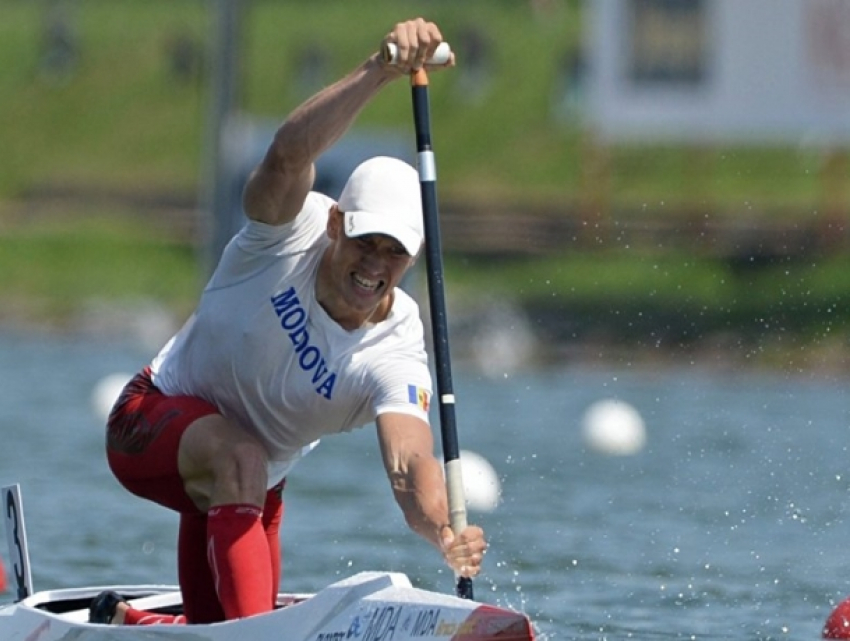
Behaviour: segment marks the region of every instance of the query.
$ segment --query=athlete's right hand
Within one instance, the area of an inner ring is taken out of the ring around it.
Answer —
[[[388,44],[393,43],[397,50],[397,56],[395,62],[391,65],[385,60],[385,65],[394,67],[401,74],[408,74],[425,66],[428,70],[454,66],[455,62],[454,54],[451,54],[449,61],[438,65],[426,64],[427,60],[432,57],[437,48],[444,40],[438,26],[421,18],[411,20],[398,23],[385,37],[382,42],[381,51],[385,51]]]

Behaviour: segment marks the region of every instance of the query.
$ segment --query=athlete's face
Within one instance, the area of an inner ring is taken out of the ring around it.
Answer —
[[[407,270],[415,261],[395,238],[379,234],[372,234],[351,238],[345,235],[342,228],[343,213],[333,210],[329,218],[328,232],[333,242],[329,263],[330,281],[335,293],[335,302],[349,308],[332,310],[343,316],[363,317],[360,324],[370,319],[387,297],[400,282]],[[331,313],[336,320],[341,320]]]

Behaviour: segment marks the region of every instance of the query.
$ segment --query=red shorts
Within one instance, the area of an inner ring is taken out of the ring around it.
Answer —
[[[150,368],[146,368],[126,385],[110,414],[107,424],[107,459],[112,472],[121,484],[132,493],[182,513],[198,513],[198,509],[185,491],[178,467],[178,448],[183,433],[196,419],[219,412],[214,405],[198,398],[186,396],[166,396],[152,384]]]

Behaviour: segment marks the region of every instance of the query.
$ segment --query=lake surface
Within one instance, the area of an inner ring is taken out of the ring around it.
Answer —
[[[821,376],[714,372],[697,364],[660,370],[568,365],[487,377],[462,362],[454,370],[460,445],[487,458],[501,481],[502,503],[492,512],[470,512],[470,520],[486,527],[491,545],[484,574],[475,581],[476,599],[528,612],[543,639],[818,639],[823,622],[836,603],[850,593],[850,455],[850,401],[846,380]],[[0,332],[0,484],[21,483],[36,589],[115,583],[175,583],[175,515],[127,494],[112,478],[104,461],[102,419],[92,406],[92,390],[108,374],[134,371],[150,360],[151,350],[121,342]],[[328,439],[292,473],[285,497],[283,590],[309,592],[361,570],[402,570],[420,587],[451,593],[454,580],[431,547],[406,530],[383,474],[372,427]],[[616,397],[638,409],[646,425],[647,444],[633,456],[607,456],[584,445],[581,418],[591,402]],[[0,552],[8,567],[5,545]]]

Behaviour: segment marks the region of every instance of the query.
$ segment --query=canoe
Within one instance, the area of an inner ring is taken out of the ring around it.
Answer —
[[[0,607],[0,641],[113,641],[117,639],[131,641],[421,641],[442,639],[460,641],[533,641],[535,634],[530,620],[522,613],[451,595],[415,588],[405,574],[390,572],[361,572],[337,582],[313,594],[279,594],[273,612],[212,624],[178,625],[105,625],[88,623],[88,606],[95,596],[106,589],[116,591],[135,608],[165,614],[182,614],[182,596],[178,587],[165,585],[118,585],[33,591],[26,535],[19,486],[3,487],[4,507],[13,581],[17,594],[16,602]]]
[[[278,607],[270,613],[213,624],[183,625],[111,626],[87,623],[88,603],[102,590],[111,589],[126,597],[136,608],[170,614],[180,613],[182,599],[179,590],[173,586],[108,586],[41,591],[0,609],[0,639],[7,641],[25,640],[54,641],[73,639],[77,641],[103,641],[119,639],[146,641],[263,641],[422,641],[427,638],[463,641],[531,641],[535,636],[529,619],[521,613],[454,596],[415,588],[404,574],[388,572],[362,572],[333,584],[312,595],[282,594],[278,596]]]

